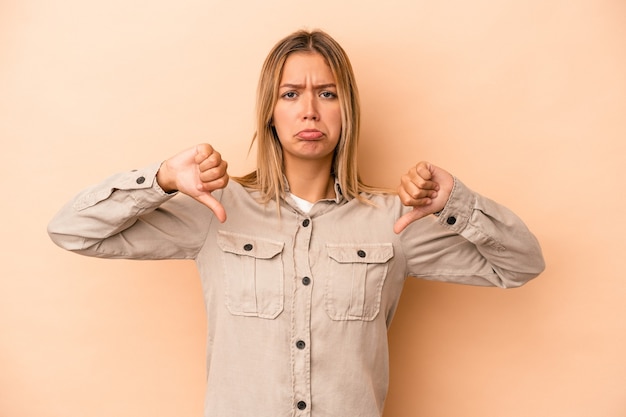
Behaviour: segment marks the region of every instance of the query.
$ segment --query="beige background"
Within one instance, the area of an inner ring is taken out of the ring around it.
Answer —
[[[478,191],[504,203],[523,217],[542,243],[548,265],[545,274],[525,287],[508,291],[409,281],[390,333],[392,379],[385,417],[623,417],[626,413],[626,319],[624,188],[626,93],[626,2],[619,0],[400,1],[270,0],[255,2],[183,0],[86,1],[1,0],[0,5],[0,119],[3,240],[0,277],[0,415],[9,417],[200,416],[203,402],[205,321],[198,279],[192,262],[107,261],[80,257],[58,249],[46,238],[45,225],[57,209],[80,189],[112,173],[155,162],[202,140],[214,144],[230,163],[232,174],[244,174],[254,163],[246,154],[252,131],[255,84],[263,58],[278,39],[295,29],[321,27],[339,40],[351,56],[362,93],[364,120],[360,159],[366,181],[394,187],[403,171],[422,158],[448,169]]]

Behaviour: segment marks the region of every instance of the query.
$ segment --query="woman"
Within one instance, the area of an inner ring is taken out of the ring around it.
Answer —
[[[197,145],[163,162],[135,172],[120,173],[77,195],[49,224],[49,234],[60,247],[90,256],[139,259],[194,258],[200,271],[208,318],[208,368],[205,409],[206,417],[357,416],[381,416],[388,383],[387,331],[407,276],[467,284],[517,287],[539,274],[545,268],[539,244],[519,218],[502,206],[469,190],[464,184],[444,170],[426,162],[418,163],[403,176],[397,194],[369,188],[359,180],[356,154],[360,113],[357,89],[349,60],[340,46],[325,33],[299,31],[278,42],[262,67],[257,103],[258,168],[249,175],[229,181],[226,161],[208,144]]]

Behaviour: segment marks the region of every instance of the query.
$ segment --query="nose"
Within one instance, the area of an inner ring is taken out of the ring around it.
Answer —
[[[317,105],[314,94],[309,94],[303,101],[303,120],[312,120],[316,121],[319,120],[319,114],[317,109]]]

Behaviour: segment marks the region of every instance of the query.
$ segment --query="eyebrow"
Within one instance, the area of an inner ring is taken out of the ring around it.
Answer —
[[[305,87],[305,84],[300,84],[287,83],[279,85],[279,89],[286,88],[301,89]],[[328,83],[324,84],[320,84],[312,86],[316,89],[335,88],[337,88],[335,83]]]

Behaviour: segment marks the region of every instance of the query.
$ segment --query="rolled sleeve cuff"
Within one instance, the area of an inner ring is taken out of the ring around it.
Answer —
[[[156,175],[161,165],[161,161],[148,166],[139,170],[135,170],[117,174],[109,178],[99,185],[91,188],[77,198],[73,204],[74,210],[81,211],[91,207],[109,198],[116,190],[125,191],[134,191],[130,195],[135,202],[135,205],[140,208],[146,208],[161,204],[176,195],[176,192],[172,193],[167,193],[161,188],[156,180]]]
[[[459,234],[466,228],[470,220],[476,201],[476,197],[474,193],[459,180],[455,177],[452,191],[444,208],[438,215],[438,222],[442,225]]]

